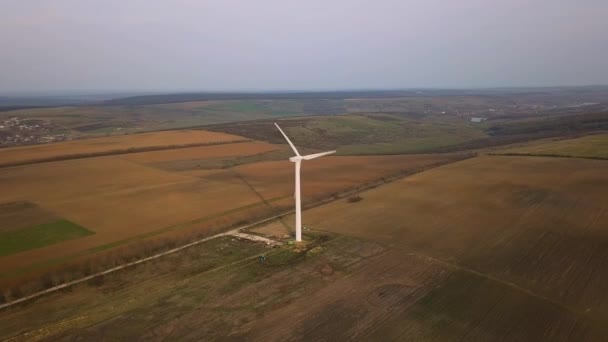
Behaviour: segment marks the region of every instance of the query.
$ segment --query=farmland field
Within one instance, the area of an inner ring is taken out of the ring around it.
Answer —
[[[93,233],[71,222],[64,220],[58,220],[56,221],[37,225],[7,232],[0,233],[0,257],[17,253],[23,251],[38,248],[57,243],[62,241],[69,240],[89,235]]]
[[[240,158],[261,156],[280,149],[279,146],[261,142],[249,142],[247,143],[219,144],[218,145],[183,148],[177,150],[170,150],[154,151],[138,153],[132,153],[121,156],[126,160],[143,165],[150,166],[170,171],[187,171],[205,169],[218,169],[227,167]]]
[[[607,336],[608,303],[603,295],[608,288],[606,245],[608,165],[600,160],[537,157],[483,156],[441,166],[359,193],[361,200],[353,202],[343,199],[307,210],[303,214],[308,244],[304,250],[286,245],[275,249],[229,237],[220,238],[122,273],[109,275],[66,293],[55,293],[27,305],[5,310],[0,336],[21,339],[127,339],[136,337],[211,340],[227,337],[256,341],[301,339],[316,340],[501,340],[600,341]],[[424,167],[440,156],[378,156],[374,157],[326,157],[326,163],[305,163],[306,197],[312,198],[319,189],[330,191],[323,176],[343,187],[348,182],[361,184],[364,174],[377,176],[404,165]],[[265,198],[291,192],[289,184],[280,187],[268,186],[268,177],[284,184],[292,171],[287,162],[269,161],[239,165],[229,171],[238,174],[257,197]],[[168,173],[182,176],[196,173],[218,182],[228,177],[225,170],[206,169]],[[257,233],[284,235],[275,222],[253,229]],[[286,217],[280,225],[292,226],[293,217]],[[256,261],[259,254],[267,255],[264,264]],[[352,168],[348,175],[337,171]],[[357,166],[367,171],[354,171]]]
[[[20,253],[0,259],[0,270],[4,271],[21,269],[29,264],[73,254],[148,233],[193,221],[259,202],[258,198],[251,193],[246,186],[237,182],[217,182],[198,179],[143,166],[115,157],[104,157],[52,163],[46,163],[0,170],[3,188],[0,195],[2,203],[23,200],[34,201],[44,209],[95,232],[93,235]],[[216,201],[217,195],[235,193],[231,202]]]
[[[77,140],[44,145],[24,146],[0,149],[0,167],[35,163],[39,162],[70,159],[117,154],[159,149],[217,144],[247,140],[233,135],[198,130],[194,131],[183,130],[176,131],[159,132]]]
[[[16,201],[14,202],[0,203],[0,233],[4,232],[8,232],[31,226],[50,222],[57,219],[57,217],[51,213],[46,212],[34,203],[23,201]]]
[[[4,203],[2,214],[7,219],[1,224],[15,230],[24,216],[34,231],[40,231],[40,225],[64,219],[93,233],[77,237],[67,231],[43,243],[32,239],[32,245],[38,248],[12,250],[0,259],[0,283],[18,277],[111,251],[116,248],[131,245],[138,240],[171,236],[184,236],[194,232],[211,233],[254,218],[268,216],[291,208],[293,204],[293,165],[282,155],[284,147],[256,141],[231,143],[237,136],[201,131],[180,131],[155,133],[85,140],[62,144],[27,147],[27,158],[35,158],[51,147],[59,156],[76,150],[85,153],[88,147],[106,149],[116,146],[153,146],[157,144],[171,144],[182,135],[191,141],[215,141],[214,145],[180,148],[50,162],[44,162],[0,169],[0,203]],[[303,172],[306,176],[305,204],[390,177],[423,169],[461,157],[454,155],[420,155],[414,156],[330,157],[304,165]],[[0,152],[23,158],[11,148]],[[11,203],[36,203],[31,206],[7,205]],[[348,175],[342,175],[347,169],[353,169]],[[280,155],[282,161],[273,161]]]
[[[391,114],[352,114],[335,116],[320,116],[292,119],[283,119],[278,121],[289,136],[301,146],[321,150],[333,149],[339,146],[338,153],[344,155],[397,154],[406,153],[422,153],[457,146],[463,143],[487,137],[481,126],[476,126],[470,123],[466,119],[454,117],[426,118],[422,115],[414,116]],[[281,142],[281,137],[272,133],[274,128],[270,121],[253,121],[247,122],[210,126],[206,129],[245,136],[254,139],[267,141],[275,143]]]
[[[97,136],[165,130],[220,123],[268,118],[313,114],[316,107],[310,103],[319,102],[315,100],[302,101],[282,100],[269,101],[265,100],[212,100],[208,101],[197,101],[143,105],[97,105],[47,108],[31,108],[2,112],[2,116],[51,121],[55,126],[56,133],[70,134],[76,136]]]
[[[304,201],[323,198],[329,194],[336,193],[363,185],[373,180],[377,180],[394,175],[427,168],[446,161],[456,156],[452,155],[418,155],[414,156],[349,156],[325,157],[323,161],[306,163],[302,167],[303,186],[302,195]],[[241,165],[234,168],[263,198],[273,198],[280,195],[290,194],[293,190],[293,165],[288,161],[270,161]]]
[[[93,234],[94,233],[69,221],[62,219],[51,213],[43,210],[34,203],[21,201],[0,204],[0,257],[65,241]]]
[[[306,206],[324,199],[338,199],[303,211],[306,245],[271,247],[233,237],[221,237],[150,262],[80,284],[67,293],[55,293],[1,312],[0,337],[20,340],[57,339],[172,339],[213,340],[229,337],[238,340],[502,340],[557,340],[596,341],[608,337],[608,302],[603,294],[608,290],[608,276],[604,270],[608,262],[608,164],[605,160],[527,156],[484,156],[471,158],[472,154],[419,154],[401,155],[330,156],[303,164],[303,201]],[[293,208],[293,164],[286,160],[292,152],[263,129],[241,138],[240,132],[264,123],[242,123],[227,134],[220,132],[219,141],[192,146],[172,146],[179,132],[156,133],[121,137],[121,147],[132,137],[137,148],[155,146],[153,134],[165,134],[169,148],[149,150],[128,149],[118,154],[0,168],[0,238],[11,242],[0,258],[0,288],[18,289],[1,292],[5,300],[20,297],[29,277],[37,277],[47,284],[61,283],[63,274],[42,271],[72,267],[72,263],[104,261],[102,269],[117,263],[110,252],[138,248],[148,242],[163,244],[171,238],[207,235]],[[465,140],[479,138],[480,129],[444,123],[441,129],[391,114],[316,118],[305,125],[291,126],[288,122],[302,122],[301,118],[281,121],[305,154],[344,140],[360,139],[351,147],[366,154],[380,141],[404,133],[449,136],[448,131]],[[602,134],[570,140],[545,140],[511,148],[544,147],[579,155],[602,152]],[[283,240],[293,231],[293,217],[289,215],[247,231]],[[196,140],[216,133],[185,131]],[[100,139],[106,149],[113,137]],[[411,146],[425,146],[419,140]]]
[[[608,303],[603,295],[608,287],[608,275],[603,271],[608,261],[607,245],[608,209],[608,165],[605,161],[538,157],[516,157],[499,156],[470,159],[438,168],[403,179],[362,194],[363,201],[355,203],[342,201],[312,209],[304,213],[305,221],[310,228],[358,236],[430,256],[520,287],[578,313],[586,313],[598,319],[608,318]]]
[[[503,340],[598,341],[608,332],[600,320],[595,320],[517,288],[434,259],[384,244],[341,235],[317,233],[306,235],[312,242],[306,250],[299,252],[289,247],[270,249],[262,245],[228,237],[219,238],[179,253],[139,266],[127,272],[113,274],[79,286],[68,292],[49,295],[31,304],[4,310],[0,337],[32,341],[54,339],[64,340],[105,338],[116,340],[134,339],[221,340],[229,337],[235,340],[266,341],[307,340],[424,340],[442,341],[465,340]],[[266,262],[259,263],[256,256],[266,254]]]
[[[523,146],[505,149],[495,152],[498,154],[521,155],[556,156],[608,159],[608,134],[596,134],[577,138],[557,140],[558,141],[545,141],[529,143]]]

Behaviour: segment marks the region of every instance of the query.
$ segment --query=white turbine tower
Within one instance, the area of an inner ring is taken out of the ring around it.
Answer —
[[[296,241],[302,241],[301,222],[301,207],[300,178],[301,160],[311,160],[323,156],[337,152],[335,151],[331,151],[301,156],[294,145],[287,136],[282,130],[276,122],[275,125],[287,141],[293,150],[296,155],[288,159],[295,164],[295,219]]]

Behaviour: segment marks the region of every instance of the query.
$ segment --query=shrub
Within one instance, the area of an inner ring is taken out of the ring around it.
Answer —
[[[349,197],[347,201],[349,203],[355,203],[361,201],[363,198],[361,196],[357,195],[355,196]]]

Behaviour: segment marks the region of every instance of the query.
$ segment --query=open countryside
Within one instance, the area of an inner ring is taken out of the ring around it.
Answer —
[[[33,323],[30,338],[67,337],[78,331],[80,336],[92,338],[100,334],[127,339],[132,333],[120,328],[127,322],[150,338],[169,335],[175,338],[214,339],[222,335],[220,327],[230,330],[235,337],[253,340],[317,339],[327,335],[339,338],[438,340],[467,339],[559,339],[562,335],[578,340],[601,340],[608,332],[602,322],[608,315],[606,301],[598,301],[608,283],[602,268],[606,261],[603,227],[608,223],[605,194],[608,171],[604,161],[566,158],[495,156],[482,156],[437,167],[360,193],[361,200],[354,202],[343,199],[304,211],[308,245],[304,250],[274,249],[231,238],[222,238],[127,272],[103,277],[103,281],[80,286],[70,293],[50,295],[33,306],[11,311],[7,318],[9,330],[35,307],[54,312],[66,303],[84,308],[51,314]],[[250,233],[272,236],[277,227],[294,225],[290,216],[281,223],[272,223],[251,229]],[[231,250],[251,254],[235,264]],[[211,315],[194,314],[219,307],[231,309]],[[504,176],[513,172],[521,176],[507,183]],[[260,264],[253,256],[267,254],[266,264]],[[88,299],[102,295],[103,300],[90,303]],[[216,270],[209,263],[228,266]],[[472,215],[477,218],[473,223],[466,218]],[[120,291],[111,284],[123,284]],[[187,329],[194,324],[202,329]],[[137,283],[124,277],[136,277]]]
[[[540,141],[533,144],[529,144],[519,147],[500,149],[496,154],[519,155],[546,156],[569,157],[576,157],[598,159],[608,159],[608,134],[598,134],[581,137],[568,139],[560,139],[557,141]]]
[[[276,119],[304,156],[334,149],[338,153],[303,163],[302,170],[303,242],[294,244],[294,186],[293,153],[270,119],[233,122],[180,130],[113,135],[41,145],[2,148],[0,207],[2,250],[0,273],[6,327],[0,336],[28,340],[106,336],[121,339],[139,337],[144,330],[150,339],[169,336],[180,339],[218,339],[227,331],[237,339],[268,340],[339,338],[380,340],[529,339],[602,340],[608,309],[601,299],[608,282],[603,271],[608,180],[603,151],[607,114],[594,107],[583,113],[564,113],[472,123],[468,118],[444,114],[379,113],[323,115]],[[358,106],[383,103],[380,99],[358,99]],[[66,285],[70,292],[52,290]],[[23,317],[34,317],[25,327]],[[134,329],[124,329],[127,320]]]
[[[1,281],[9,282],[19,277],[38,272],[42,269],[89,258],[100,252],[110,252],[113,248],[137,244],[139,239],[169,235],[185,236],[195,230],[200,233],[210,233],[222,228],[263,216],[282,212],[293,206],[291,178],[292,174],[287,161],[260,161],[224,168],[218,160],[231,160],[239,157],[261,155],[279,149],[273,145],[260,142],[231,143],[232,135],[225,144],[136,153],[34,164],[0,169],[0,176],[4,184],[0,200],[7,208],[16,203],[26,203],[39,209],[28,213],[32,220],[51,212],[55,218],[71,221],[92,232],[76,239],[66,237],[64,242],[61,234],[42,245],[34,240],[11,253],[9,249],[0,261]],[[321,163],[312,164],[305,171],[308,183],[304,194],[306,203],[324,199],[382,179],[416,171],[460,157],[456,155],[435,156],[433,155],[405,156],[332,157]],[[21,216],[12,209],[12,216],[7,216],[6,225],[21,223]],[[106,138],[88,140],[88,146],[111,146]],[[159,142],[163,142],[167,132],[145,134],[147,140],[154,134],[160,135]],[[206,132],[196,131],[191,133],[184,132],[185,136],[206,136]],[[133,135],[134,145],[142,141],[137,135]],[[38,232],[35,225],[21,228]],[[345,176],[340,176],[348,169],[357,170]],[[36,154],[36,147],[28,147],[32,155]],[[11,156],[12,149],[0,151]],[[231,197],[229,201],[217,201],[227,196]]]
[[[41,1],[0,1],[0,338],[0,342],[76,341],[443,342],[608,342],[608,1],[497,1],[349,0],[266,1],[101,1],[45,0]]]

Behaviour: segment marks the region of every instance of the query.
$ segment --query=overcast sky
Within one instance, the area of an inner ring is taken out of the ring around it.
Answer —
[[[129,90],[152,91],[187,90],[281,90],[440,87],[482,87],[608,84],[608,0],[598,0],[271,0],[0,0],[0,92],[54,91],[71,90]]]

